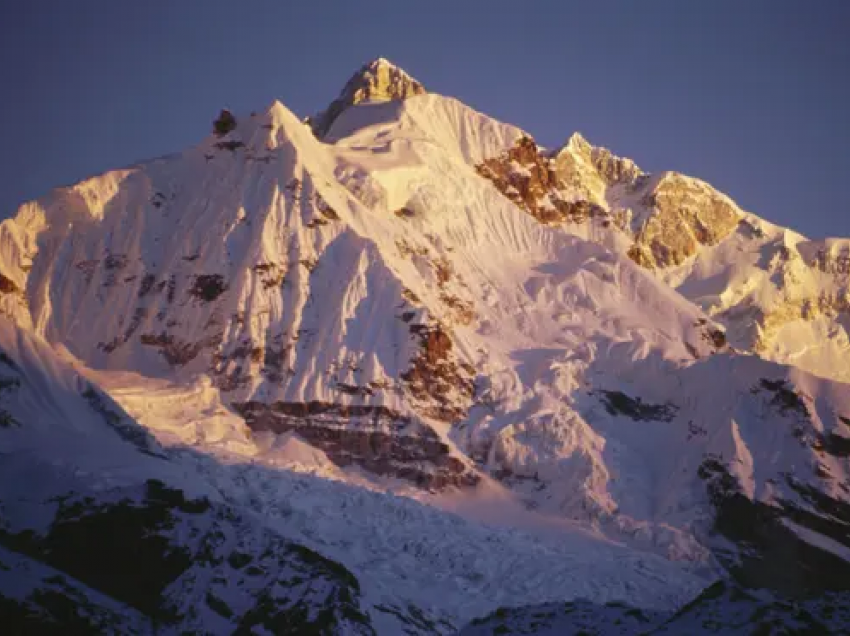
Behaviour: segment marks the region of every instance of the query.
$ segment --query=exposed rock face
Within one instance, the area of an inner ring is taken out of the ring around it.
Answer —
[[[440,489],[449,486],[471,486],[478,482],[478,476],[466,466],[462,460],[450,454],[450,450],[434,431],[421,422],[382,406],[364,406],[322,403],[318,402],[265,404],[257,402],[233,404],[253,431],[269,431],[280,434],[293,432],[315,447],[320,449],[339,466],[356,464],[373,473],[409,480],[423,488]]]
[[[568,200],[587,200],[601,207],[608,218],[601,225],[621,231],[626,254],[639,265],[654,272],[725,325],[734,348],[755,351],[770,359],[791,363],[816,374],[845,382],[850,381],[847,365],[833,363],[847,354],[850,331],[846,329],[850,288],[850,242],[844,239],[810,241],[790,230],[777,227],[739,209],[731,199],[700,180],[676,173],[643,174],[632,161],[614,156],[605,149],[592,146],[577,133],[553,156],[558,190]]]
[[[673,172],[666,172],[653,176],[643,173],[633,161],[615,155],[605,148],[593,146],[577,133],[553,156],[554,168],[566,197],[582,198],[601,206],[634,242],[628,254],[638,264],[649,269],[662,269],[677,265],[698,252],[702,246],[715,246],[733,231],[741,219],[741,213],[732,201],[702,181]]]
[[[593,181],[601,181],[603,185],[610,186],[621,184],[634,184],[644,173],[632,160],[615,155],[608,149],[591,145],[580,133],[574,133],[563,147],[553,155],[559,177],[572,186],[576,186],[583,182],[591,182],[586,185],[594,186]]]
[[[478,173],[492,182],[500,192],[522,209],[542,223],[550,224],[567,222],[572,223],[581,223],[591,217],[605,215],[604,210],[599,206],[586,200],[569,200],[563,196],[561,191],[564,185],[555,169],[554,161],[543,154],[533,139],[524,136],[509,150],[500,157],[488,160],[475,167]]]
[[[541,151],[530,137],[524,137],[500,157],[488,160],[476,167],[480,175],[490,180],[510,200],[543,223],[581,223],[596,217],[615,218],[618,227],[634,238],[634,244],[627,254],[638,264],[649,269],[673,267],[698,252],[700,246],[714,246],[735,229],[740,220],[738,209],[729,199],[701,181],[673,173],[665,173],[649,179],[631,160],[615,156],[608,149],[594,147],[576,133],[563,149],[551,156]],[[628,198],[634,208],[623,208],[617,204],[618,198]]]
[[[225,135],[234,130],[237,124],[235,116],[228,110],[224,109],[220,113],[219,117],[213,122],[213,130],[214,134],[220,137]]]
[[[474,391],[472,379],[474,369],[458,363],[452,352],[453,344],[451,338],[441,325],[411,325],[411,333],[420,339],[421,347],[420,352],[412,362],[412,366],[400,377],[406,382],[409,389],[428,416],[451,422],[462,419],[471,405]]]
[[[16,320],[20,321],[22,317],[29,317],[28,304],[23,291],[13,280],[0,273],[0,316],[6,316],[12,320]]]
[[[416,80],[384,58],[379,58],[365,65],[350,78],[337,99],[332,102],[325,111],[307,120],[317,137],[323,138],[330,129],[333,123],[342,111],[351,106],[364,102],[375,102],[399,100],[426,93],[425,88]]]
[[[17,286],[12,280],[1,274],[0,275],[0,294],[20,294],[21,292]]]
[[[648,211],[646,218],[636,229],[635,242],[628,255],[639,264],[649,268],[664,268],[679,264],[697,252],[701,246],[713,246],[732,232],[739,223],[740,217],[736,207],[730,200],[703,182],[674,173],[663,173],[643,196],[642,203]]]
[[[609,188],[616,185],[632,186],[641,178],[645,176],[638,166],[629,159],[618,157],[605,148],[592,146],[581,134],[575,132],[561,149],[551,155],[557,175],[570,197],[576,199],[585,199],[607,208],[608,204],[606,195]]]
[[[607,149],[600,147],[592,147],[590,154],[591,161],[593,165],[609,185],[624,184],[633,184],[644,174],[640,168],[630,159],[617,156]]]
[[[675,405],[669,403],[665,404],[646,404],[639,398],[633,398],[621,392],[602,390],[599,393],[607,411],[612,415],[622,414],[636,421],[672,421],[678,409]]]
[[[141,334],[140,339],[141,344],[156,348],[171,367],[184,366],[193,360],[204,350],[213,350],[220,344],[222,339],[221,335],[213,335],[199,341],[183,341],[169,334],[162,333],[160,334]]]

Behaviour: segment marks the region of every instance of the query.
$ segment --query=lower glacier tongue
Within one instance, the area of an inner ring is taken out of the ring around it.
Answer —
[[[635,551],[566,524],[538,525],[532,516],[526,528],[502,527],[474,521],[389,493],[378,493],[314,475],[290,473],[220,454],[215,458],[194,451],[178,452],[181,463],[191,466],[217,489],[225,500],[251,510],[271,527],[343,563],[361,579],[368,602],[407,601],[437,613],[459,625],[503,605],[519,605],[582,597],[600,603],[617,600],[643,607],[673,609],[694,596],[712,577],[693,573],[684,566],[652,554]]]

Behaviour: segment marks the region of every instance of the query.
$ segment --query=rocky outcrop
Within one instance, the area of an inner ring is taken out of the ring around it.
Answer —
[[[586,200],[606,208],[610,207],[607,195],[610,188],[617,186],[634,187],[647,177],[631,159],[616,156],[607,149],[593,146],[580,133],[574,133],[565,145],[551,155],[555,171],[569,200]]]
[[[593,190],[597,190],[601,187],[617,185],[631,185],[644,175],[643,171],[630,159],[617,156],[608,149],[591,145],[580,133],[574,133],[563,147],[552,155],[558,176],[572,188],[586,186]]]
[[[400,414],[384,406],[352,405],[319,402],[266,404],[258,402],[242,402],[233,405],[252,431],[269,431],[279,434],[292,432],[323,452],[338,466],[357,465],[374,474],[409,480],[420,487],[437,490],[452,486],[473,486],[480,479],[463,461],[451,454],[449,446],[430,428],[420,421]]]
[[[9,278],[0,273],[0,294],[21,294],[22,292],[14,282]]]
[[[379,58],[363,66],[353,75],[345,85],[338,98],[331,103],[326,110],[306,120],[318,138],[322,138],[327,134],[337,117],[348,107],[364,102],[377,102],[399,100],[426,93],[425,88],[416,80],[384,58]]]
[[[794,529],[794,524],[850,549],[850,505],[829,496],[819,490],[799,484],[790,476],[786,477],[788,484],[804,496],[808,506],[785,500],[768,503],[752,499],[746,495],[726,464],[717,458],[708,456],[699,468],[699,475],[705,482],[708,495],[715,510],[713,530],[742,548],[732,551],[722,548],[715,548],[715,554],[736,580],[746,587],[772,589],[791,596],[811,596],[827,590],[850,590],[850,563],[810,541],[806,541]]]
[[[204,274],[195,276],[192,287],[189,289],[189,293],[196,298],[204,302],[212,302],[227,290],[227,285],[222,275],[218,274]]]
[[[577,132],[561,149],[552,155],[553,169],[563,198],[571,200],[585,200],[602,208],[614,221],[615,225],[634,240],[628,254],[636,263],[648,269],[662,269],[677,265],[697,253],[702,246],[713,246],[732,233],[742,219],[741,212],[730,199],[702,181],[673,172],[665,172],[652,176],[645,173],[630,159],[619,157],[604,148],[592,146]]]
[[[474,388],[472,378],[475,371],[472,367],[458,362],[453,353],[453,344],[450,336],[440,324],[424,325],[415,324],[410,327],[411,333],[420,340],[420,350],[409,369],[400,376],[426,416],[449,422],[453,422],[464,418],[473,401]]]
[[[170,367],[180,367],[189,363],[205,350],[214,350],[222,342],[222,334],[208,336],[198,341],[185,341],[166,333],[158,334],[142,334],[139,339],[142,345],[157,348]]]
[[[10,278],[0,272],[0,316],[6,316],[13,321],[28,322],[29,318],[29,309],[27,300],[23,290]],[[25,317],[25,321],[21,319]]]
[[[679,408],[670,403],[660,404],[650,404],[643,402],[640,397],[633,398],[619,391],[602,390],[598,392],[607,412],[613,416],[623,415],[635,421],[658,421],[671,422],[675,417]]]
[[[664,173],[644,193],[641,201],[647,212],[645,218],[635,229],[635,243],[627,254],[638,264],[651,269],[675,266],[697,253],[701,246],[714,246],[736,229],[741,216],[733,202],[703,182],[674,173]]]
[[[796,246],[799,253],[806,261],[809,266],[823,273],[828,274],[842,280],[846,280],[850,274],[850,241],[838,239],[832,239],[821,242],[803,242]]]
[[[590,154],[591,163],[605,180],[608,185],[625,184],[633,184],[637,182],[638,178],[644,175],[641,169],[630,159],[617,156],[607,149],[600,147],[592,147]]]
[[[822,293],[818,295],[806,298],[790,299],[775,304],[771,307],[754,307],[752,313],[752,321],[753,332],[752,347],[757,352],[764,352],[768,350],[776,338],[779,331],[788,324],[798,321],[811,322],[822,316],[828,316],[834,318],[841,314],[846,314],[850,309],[850,300],[846,297],[838,297],[829,293]]]
[[[602,207],[586,200],[568,200],[562,193],[564,185],[557,173],[553,160],[545,155],[531,137],[522,137],[513,147],[499,157],[488,160],[476,167],[478,174],[492,182],[499,191],[519,207],[539,221],[546,224],[568,223],[581,223],[592,217],[607,215]]]

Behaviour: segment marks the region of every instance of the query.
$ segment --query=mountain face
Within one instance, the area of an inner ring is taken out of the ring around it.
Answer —
[[[745,596],[751,613],[779,612],[804,601],[816,620],[850,584],[850,419],[847,240],[812,241],[742,210],[731,199],[698,179],[671,172],[652,175],[575,134],[559,150],[541,148],[528,133],[433,92],[384,59],[361,68],[327,109],[304,123],[279,102],[251,117],[223,113],[209,138],[180,153],[100,175],[27,204],[0,226],[0,450],[6,458],[0,500],[0,614],[31,630],[62,629],[67,604],[84,605],[90,630],[240,633],[314,628],[317,633],[452,633],[501,606],[524,607],[582,599],[582,613],[607,621],[611,602],[646,613],[658,633],[675,633],[684,603],[722,574],[731,593],[710,598],[710,612],[728,613],[742,631],[757,624],[733,607]],[[138,570],[145,584],[128,590],[119,574]],[[111,544],[101,536],[119,520],[128,530]],[[509,629],[526,630],[524,608]],[[165,571],[143,570],[159,554]]]

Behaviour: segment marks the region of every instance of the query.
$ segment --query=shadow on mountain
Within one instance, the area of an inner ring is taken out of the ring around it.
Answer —
[[[355,576],[341,565],[304,546],[281,537],[236,508],[204,498],[193,499],[153,478],[139,488],[110,492],[108,501],[70,495],[59,499],[53,520],[46,532],[0,530],[0,545],[10,552],[0,556],[0,569],[11,570],[8,560],[26,556],[32,568],[44,570],[25,598],[4,598],[0,610],[0,624],[16,626],[12,633],[59,633],[70,626],[65,606],[81,604],[79,599],[60,589],[44,589],[57,582],[83,596],[88,589],[119,603],[119,609],[97,606],[96,599],[86,598],[86,604],[93,607],[74,633],[132,632],[140,628],[151,633],[166,629],[247,634],[260,627],[275,633],[324,634],[373,634],[369,618],[360,607],[360,586]]]
[[[797,601],[746,590],[730,581],[719,581],[700,593],[698,597],[675,613],[663,613],[644,610],[616,602],[597,604],[583,599],[515,608],[501,608],[487,616],[473,621],[459,632],[463,636],[533,634],[541,636],[590,635],[625,636],[722,634],[726,635],[831,634],[845,633],[850,621],[850,596],[846,593],[830,593],[816,599]]]
[[[50,520],[46,527],[26,527],[30,520],[15,517],[21,507],[9,506],[13,514],[0,517],[0,625],[11,626],[12,634],[191,633],[251,634],[258,633],[321,635],[377,634],[372,620],[379,614],[413,634],[454,634],[458,628],[414,606],[386,603],[366,608],[361,601],[360,581],[347,567],[288,536],[301,536],[299,528],[286,529],[286,500],[272,516],[252,499],[252,487],[277,483],[286,471],[249,462],[226,463],[190,447],[173,447],[167,450],[168,458],[145,456],[152,475],[174,464],[191,465],[192,479],[212,495],[195,497],[155,477],[131,487],[79,492],[80,483],[64,484],[58,474],[51,475],[53,498],[29,501],[29,508],[40,507]],[[298,475],[309,483],[322,482],[353,491],[363,489],[310,475]]]
[[[97,497],[70,493],[42,503],[56,511],[47,530],[11,530],[13,520],[4,518],[0,535],[0,622],[15,634],[110,633],[196,633],[377,634],[372,619],[376,611],[391,615],[411,634],[454,634],[457,628],[440,622],[413,607],[364,607],[358,578],[344,566],[295,541],[285,538],[251,510],[249,489],[240,494],[246,501],[232,501],[224,488],[222,502],[206,497],[193,497],[154,478],[135,487],[108,491]],[[619,603],[599,604],[584,600],[499,610],[462,628],[460,634],[516,634],[837,633],[840,625],[850,624],[850,594],[826,592],[814,598],[792,600],[763,592],[752,592],[733,582],[719,582],[674,615],[649,611]],[[199,462],[199,476],[214,470],[224,480],[237,484],[245,476],[264,482],[280,478],[281,470],[244,462],[226,463],[191,448],[176,448],[170,453],[175,460]],[[328,481],[321,477],[302,475],[307,480]],[[20,588],[9,594],[10,583]]]

